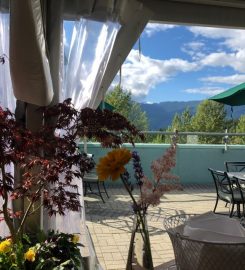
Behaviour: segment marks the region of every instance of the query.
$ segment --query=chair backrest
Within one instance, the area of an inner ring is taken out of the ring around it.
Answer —
[[[245,171],[245,162],[244,162],[229,161],[225,162],[225,167],[227,172],[240,172]]]
[[[89,158],[93,158],[94,156],[94,154],[86,153],[87,157]]]
[[[226,172],[214,170],[210,168],[208,170],[210,171],[214,181],[216,189],[217,194],[219,194],[221,192],[228,194],[231,194],[233,198],[233,194],[232,187],[230,179],[227,174]]]
[[[93,167],[95,168],[91,169],[89,173],[85,173],[85,175],[97,175],[96,168],[96,164],[94,160],[94,154],[86,153],[87,157],[93,161],[95,166]]]

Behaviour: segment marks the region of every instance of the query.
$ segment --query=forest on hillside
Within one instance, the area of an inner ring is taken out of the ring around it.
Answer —
[[[171,123],[166,127],[159,128],[158,130],[161,131],[173,132],[177,130],[180,132],[219,132],[223,133],[227,129],[228,132],[235,133],[245,133],[245,114],[236,119],[231,119],[227,112],[227,110],[223,104],[208,100],[204,100],[198,104],[195,112],[194,113],[193,108],[187,107],[181,112],[176,112],[172,119]],[[149,120],[146,113],[142,108],[139,103],[133,101],[131,93],[124,90],[121,87],[117,86],[105,96],[105,101],[113,106],[115,111],[123,115],[139,129],[143,131],[149,131]],[[179,137],[179,143],[189,143],[212,144],[220,144],[224,143],[224,138],[220,136],[201,136],[185,135]],[[154,143],[168,143],[172,140],[169,135],[155,134],[153,135],[146,135],[145,142]],[[234,136],[229,138],[227,142],[231,144],[245,144],[245,137]]]

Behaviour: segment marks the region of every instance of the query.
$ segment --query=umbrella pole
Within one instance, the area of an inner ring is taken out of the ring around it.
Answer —
[[[227,145],[228,139],[228,135],[225,135],[224,138],[225,145],[225,149],[223,150],[227,151]],[[226,133],[228,133],[228,129],[226,127],[225,132]]]

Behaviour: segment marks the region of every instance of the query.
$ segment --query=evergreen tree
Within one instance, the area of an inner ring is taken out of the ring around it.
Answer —
[[[188,106],[183,112],[181,115],[181,124],[182,124],[181,128],[182,130],[180,131],[186,131],[184,132],[191,131],[192,131],[192,115]]]
[[[129,111],[128,119],[140,130],[144,131],[148,130],[148,119],[146,115],[145,111],[143,111],[138,103],[132,101],[131,103],[132,103],[131,107]]]
[[[194,131],[205,132],[224,132],[224,130],[226,126],[226,112],[223,104],[208,100],[203,100],[205,101],[201,102],[197,108],[197,111],[192,120],[192,127]],[[199,136],[199,141],[200,143],[209,144],[213,144],[222,143],[222,138],[218,137],[204,136]]]
[[[111,91],[109,92],[108,93],[105,98],[105,101],[115,107],[115,111],[119,113],[125,117],[131,122],[140,130],[144,131],[148,130],[148,119],[145,112],[143,111],[138,103],[132,100],[132,96],[130,92],[123,90],[121,87],[117,86]]]
[[[192,123],[192,116],[189,107],[187,107],[182,113],[180,116],[177,112],[175,115],[171,124],[172,125],[168,127],[167,131],[169,132],[173,132],[177,130],[180,131],[185,132],[190,131],[192,130],[192,126],[191,121]],[[187,141],[187,137],[185,136],[180,136],[178,141],[180,142],[178,143],[186,143]],[[167,140],[170,142],[170,139]]]
[[[236,130],[237,133],[245,133],[245,115],[242,115],[239,119],[237,123]],[[239,144],[245,144],[245,137],[243,136],[239,137],[237,136],[231,139],[232,143]]]

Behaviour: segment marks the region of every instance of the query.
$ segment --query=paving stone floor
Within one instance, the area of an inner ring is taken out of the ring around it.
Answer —
[[[108,188],[109,197],[104,204],[98,197],[92,195],[85,197],[86,216],[87,224],[93,240],[98,258],[103,269],[111,269],[118,270],[125,269],[130,239],[130,234],[133,222],[130,197],[123,188]],[[195,185],[193,186],[185,187],[183,191],[175,191],[167,194],[163,197],[159,206],[149,209],[149,213],[148,222],[154,265],[158,269],[162,269],[160,266],[174,259],[172,247],[168,236],[163,227],[163,218],[167,215],[182,213],[202,213],[213,210],[216,196],[215,190],[212,187]],[[228,210],[223,202],[219,202],[217,210],[223,212]]]

